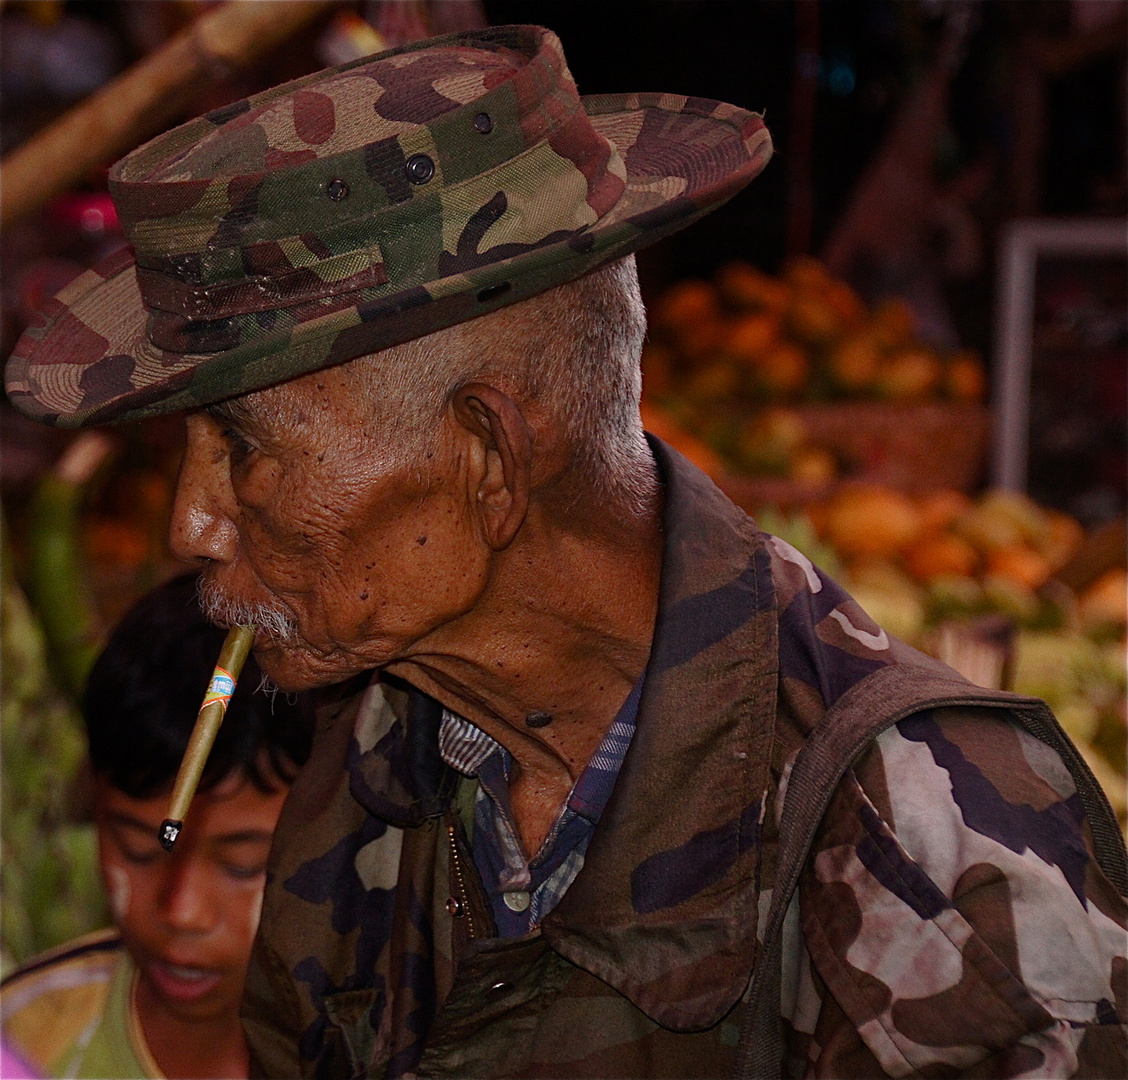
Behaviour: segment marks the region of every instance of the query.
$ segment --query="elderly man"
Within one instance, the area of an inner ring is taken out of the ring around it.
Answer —
[[[760,171],[771,149],[761,118],[724,104],[668,95],[578,97],[552,33],[513,26],[428,42],[310,77],[195,121],[135,151],[113,170],[113,191],[135,250],[88,274],[54,301],[17,347],[6,373],[12,402],[47,421],[71,426],[187,409],[187,444],[171,527],[173,551],[205,569],[205,598],[216,622],[255,624],[258,662],[282,688],[329,687],[312,754],[282,813],[244,1015],[257,1066],[268,1076],[686,1076],[1120,1075],[1124,1060],[1124,847],[1096,788],[1039,704],[982,692],[887,636],[833,583],[788,545],[764,535],[700,473],[642,430],[637,406],[644,319],[631,252],[724,201]]]

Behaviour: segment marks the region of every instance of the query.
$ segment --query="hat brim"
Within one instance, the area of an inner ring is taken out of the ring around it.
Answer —
[[[686,226],[729,199],[763,169],[772,153],[770,136],[758,115],[712,101],[669,95],[630,94],[586,97],[582,101],[595,129],[617,146],[627,168],[626,188],[614,207],[592,227],[514,252],[494,248],[472,269],[420,285],[367,288],[338,301],[331,311],[279,329],[263,327],[226,351],[178,354],[154,347],[147,336],[148,312],[142,299],[131,253],[127,248],[78,278],[47,305],[14,348],[5,371],[6,390],[14,406],[38,420],[61,427],[116,423],[197,407],[251,392],[383,349],[501,308],[583,275],[599,265],[632,252]]]

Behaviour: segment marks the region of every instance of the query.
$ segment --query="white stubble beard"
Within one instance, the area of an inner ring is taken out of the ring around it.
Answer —
[[[220,626],[251,626],[266,636],[272,643],[291,648],[300,647],[296,621],[290,611],[279,602],[247,602],[234,599],[223,594],[215,583],[202,576],[196,582],[200,608],[207,619]],[[279,686],[263,671],[260,689],[270,693],[278,692]]]

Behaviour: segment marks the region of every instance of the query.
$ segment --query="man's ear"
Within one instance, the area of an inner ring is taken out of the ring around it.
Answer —
[[[471,470],[476,489],[473,494],[477,501],[487,542],[496,550],[504,549],[513,539],[525,518],[528,506],[532,459],[532,433],[517,403],[505,393],[485,383],[472,382],[459,387],[450,403],[458,423],[477,439],[476,467]]]

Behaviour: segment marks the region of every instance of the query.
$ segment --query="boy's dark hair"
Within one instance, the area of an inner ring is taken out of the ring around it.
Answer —
[[[226,633],[208,622],[198,608],[195,573],[176,577],[140,599],[120,621],[92,669],[85,690],[82,708],[94,772],[132,798],[150,798],[170,786],[179,767]],[[277,780],[289,783],[308,756],[313,722],[309,696],[270,695],[259,688],[261,676],[252,656],[246,663],[204,771],[200,787],[206,789],[239,771],[264,793],[275,790]]]

